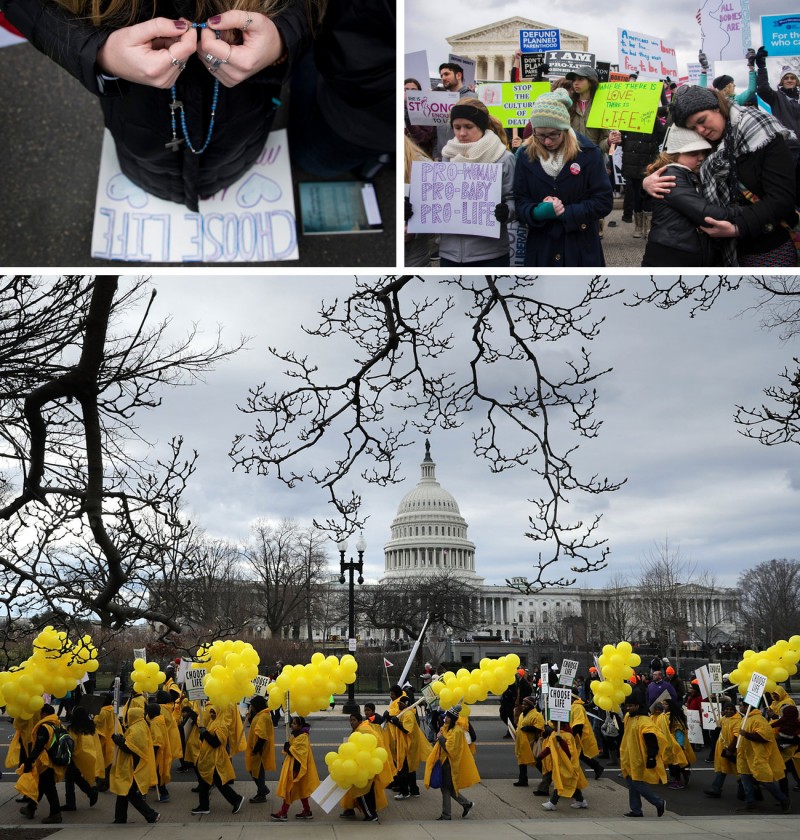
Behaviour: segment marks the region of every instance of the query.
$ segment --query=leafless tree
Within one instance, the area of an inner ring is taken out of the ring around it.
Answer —
[[[167,340],[168,319],[154,324],[150,316],[155,290],[148,293],[146,280],[131,281],[121,288],[117,277],[62,276],[49,281],[29,276],[0,277],[0,464],[10,486],[0,510],[0,582],[7,627],[22,616],[50,609],[67,620],[99,619],[105,625],[119,627],[140,617],[159,622],[172,630],[180,629],[174,615],[151,608],[146,592],[156,570],[143,564],[146,554],[154,564],[163,562],[142,531],[143,522],[171,521],[175,503],[192,474],[197,454],[183,455],[181,438],[176,437],[165,457],[131,458],[130,447],[142,443],[136,425],[137,412],[158,407],[160,388],[191,383],[242,345],[226,348],[218,337],[205,347],[199,347],[195,327],[176,343]],[[126,329],[123,317],[137,312],[138,328]],[[64,547],[82,544],[92,549],[82,554]]]
[[[800,626],[800,561],[783,558],[762,562],[740,575],[738,583],[740,595],[740,609],[751,644],[761,650],[780,639],[786,639],[795,634]]]
[[[287,519],[275,524],[262,520],[253,525],[250,542],[242,549],[248,577],[252,580],[253,599],[251,608],[253,616],[261,618],[274,636],[287,628],[299,626],[308,619],[308,600],[316,584],[324,579],[328,558],[321,548],[317,536],[304,532],[296,521]]]
[[[350,342],[352,368],[334,382],[325,382],[314,359],[291,350],[271,349],[292,382],[285,390],[275,390],[273,382],[254,386],[241,410],[254,418],[254,429],[236,436],[230,453],[236,466],[263,475],[273,474],[291,488],[306,478],[323,488],[337,514],[319,525],[338,537],[352,534],[363,525],[360,492],[353,488],[358,480],[383,486],[398,481],[402,451],[436,427],[447,431],[462,424],[468,412],[482,411],[483,422],[473,437],[474,451],[495,472],[524,467],[537,474],[542,495],[535,498],[526,536],[541,546],[527,591],[574,583],[575,577],[559,571],[559,561],[566,560],[575,574],[604,568],[609,547],[599,535],[600,515],[576,522],[566,519],[566,506],[582,494],[600,494],[617,490],[622,483],[593,475],[583,476],[576,467],[578,442],[597,437],[601,423],[594,417],[597,399],[593,384],[605,371],[593,371],[585,345],[564,355],[553,348],[560,342],[590,343],[599,333],[602,320],[592,315],[592,305],[614,295],[607,280],[595,276],[571,296],[562,288],[559,303],[538,295],[539,281],[534,277],[487,276],[428,279],[407,275],[358,282],[345,300],[321,305],[319,324],[305,329],[313,337]],[[402,409],[402,420],[395,426],[386,421],[388,407]]]
[[[614,573],[605,588],[608,597],[606,609],[600,621],[601,639],[634,640],[636,632],[642,628],[640,615],[633,597],[631,582],[618,573]]]
[[[729,597],[729,591],[723,591],[716,576],[708,572],[704,572],[695,579],[694,588],[696,595],[694,606],[696,617],[694,624],[694,630],[702,643],[706,652],[710,654],[711,650],[721,641],[720,627],[725,616],[714,608],[714,600],[723,597]]]
[[[357,589],[355,599],[356,610],[366,624],[375,629],[393,632],[402,631],[408,639],[417,639],[427,618],[432,634],[438,629],[450,630],[455,633],[468,633],[481,623],[482,617],[475,601],[476,590],[450,569],[441,569],[430,574],[399,577],[386,584],[366,586]]]
[[[694,564],[682,557],[680,549],[672,547],[666,538],[663,543],[658,544],[641,560],[641,577],[636,586],[640,594],[638,620],[643,627],[651,628],[663,653],[674,643],[677,669],[680,644],[688,629],[685,587],[695,578],[696,572]]]

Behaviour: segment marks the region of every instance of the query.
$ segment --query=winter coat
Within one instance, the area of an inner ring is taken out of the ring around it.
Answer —
[[[122,172],[133,182],[156,197],[184,204],[196,212],[199,198],[209,197],[234,182],[255,163],[264,146],[271,127],[282,82],[293,59],[309,37],[303,2],[294,0],[274,22],[288,50],[289,61],[265,69],[230,89],[221,84],[211,143],[203,154],[193,154],[184,142],[176,152],[164,147],[172,136],[170,113],[171,91],[119,80],[104,79],[97,71],[97,55],[113,29],[99,28],[76,18],[54,3],[40,0],[2,0],[9,21],[29,39],[33,46],[53,59],[100,99],[104,122],[112,134]],[[209,124],[215,79],[193,54],[176,82],[177,97],[183,104],[188,133],[195,150],[203,147]],[[193,19],[194,3],[187,0],[158,0],[155,14],[174,19],[182,16]],[[183,137],[178,123],[177,136]]]
[[[785,777],[784,762],[777,747],[775,731],[764,718],[759,710],[752,709],[746,720],[742,722],[742,730],[760,735],[764,739],[763,743],[755,742],[742,737],[738,743],[736,758],[736,769],[738,774],[750,774],[759,782],[773,782]]]
[[[642,264],[646,266],[672,265],[677,264],[684,265],[711,266],[719,264],[719,258],[715,259],[715,250],[709,237],[697,229],[703,224],[706,216],[734,222],[738,214],[738,207],[724,207],[708,204],[701,191],[699,176],[684,166],[670,163],[663,174],[675,176],[676,180],[675,186],[661,199],[655,199],[652,204],[652,222]],[[681,252],[680,258],[670,259],[665,250]],[[687,254],[694,255],[694,260],[687,260]]]
[[[578,134],[587,138],[598,147],[605,157],[609,151],[609,144],[608,140],[611,130],[599,128],[589,128],[587,124],[593,103],[591,100],[585,112],[581,113],[577,102],[573,105],[570,121],[572,129]]]
[[[648,134],[629,132],[622,132],[622,165],[621,169],[623,177],[627,180],[642,180],[645,176],[645,168],[658,156],[659,148],[664,138],[666,127],[656,120],[653,132]]]
[[[648,715],[636,715],[626,714],[623,725],[623,734],[620,746],[620,768],[623,777],[652,784],[659,783],[666,783],[667,779],[664,754],[667,748],[667,740]],[[644,735],[655,736],[658,741],[658,752],[656,756],[656,766],[650,769],[646,766],[648,750]]]
[[[580,149],[576,160],[566,164],[555,179],[546,173],[538,161],[532,161],[523,147],[518,155],[514,184],[515,206],[518,220],[528,225],[525,266],[554,267],[605,266],[598,225],[598,221],[611,212],[613,200],[611,187],[601,152],[588,138],[579,134]],[[565,206],[565,213],[554,219],[539,221],[534,218],[533,211],[547,195],[560,198]]]
[[[768,72],[766,67],[757,69],[757,92],[759,97],[771,107],[773,115],[785,126],[793,131],[798,139],[790,143],[796,159],[798,150],[798,140],[800,140],[800,90],[796,87],[790,90],[770,87]]]
[[[441,234],[439,248],[439,256],[460,264],[496,259],[509,255],[509,241],[507,225],[498,223],[501,232],[498,238],[468,234]],[[507,150],[496,163],[502,165],[502,180],[501,201],[507,204],[510,212],[509,221],[515,219],[514,182],[515,159],[513,154]]]

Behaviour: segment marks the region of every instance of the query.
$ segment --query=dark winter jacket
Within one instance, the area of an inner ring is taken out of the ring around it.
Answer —
[[[666,128],[660,121],[656,119],[653,132],[647,133],[622,132],[622,165],[621,169],[623,177],[627,180],[642,180],[645,176],[645,169],[658,155],[660,145],[663,141]]]
[[[577,134],[580,150],[576,160],[566,164],[555,179],[547,174],[538,161],[531,161],[526,148],[522,147],[517,157],[514,186],[516,215],[518,219],[528,226],[525,266],[562,267],[605,266],[598,225],[599,220],[609,214],[612,208],[612,192],[602,153],[587,137]],[[539,221],[534,218],[533,211],[547,196],[558,197],[565,206],[565,213],[555,219]]]
[[[719,265],[719,260],[715,259],[713,245],[709,237],[698,230],[707,216],[722,220],[735,221],[739,208],[723,207],[709,204],[701,193],[699,176],[680,164],[670,164],[663,174],[675,176],[676,184],[663,199],[655,199],[652,204],[653,210],[652,221],[642,265],[649,266],[689,265],[706,266]],[[680,260],[663,261],[667,247],[670,251],[689,252],[697,261],[687,262],[685,253],[681,255]]]
[[[184,143],[177,152],[164,147],[172,137],[170,114],[171,91],[102,77],[96,64],[98,51],[113,30],[109,28],[98,28],[75,18],[55,3],[41,0],[0,0],[9,21],[25,35],[37,49],[52,58],[100,99],[104,120],[114,139],[121,168],[129,179],[153,195],[197,209],[199,197],[208,197],[237,180],[255,162],[263,148],[273,120],[275,105],[286,72],[310,38],[302,0],[293,0],[285,13],[274,20],[288,51],[288,61],[266,69],[230,89],[220,85],[216,119],[210,145],[202,155],[194,155]],[[204,143],[210,119],[214,78],[193,54],[177,82],[177,98],[183,103],[188,133],[193,146],[198,150]],[[194,3],[183,0],[159,0],[156,14],[175,19],[181,16],[193,19]]]
[[[758,68],[757,73],[757,94],[771,107],[773,115],[785,126],[795,133],[797,140],[790,142],[794,157],[797,158],[800,138],[800,91],[796,88],[787,91],[782,88],[771,88],[769,81],[767,68]]]

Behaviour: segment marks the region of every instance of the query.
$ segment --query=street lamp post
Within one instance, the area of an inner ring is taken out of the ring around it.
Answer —
[[[363,585],[363,557],[367,547],[362,534],[355,547],[358,553],[358,561],[345,561],[345,556],[347,549],[347,540],[341,540],[336,544],[340,554],[340,583],[345,584],[345,570],[350,574],[348,583],[349,589],[349,645],[355,642],[354,576],[354,572],[358,570],[358,583]],[[355,701],[355,682],[348,684],[348,700],[343,706],[343,713],[349,715],[360,710],[359,706]]]

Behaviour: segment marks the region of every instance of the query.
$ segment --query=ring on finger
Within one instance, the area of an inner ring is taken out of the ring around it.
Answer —
[[[252,24],[253,20],[250,16],[246,14],[246,20],[244,26],[243,26],[241,31],[246,32],[250,25]]]
[[[209,53],[207,53],[205,57],[205,59],[208,64],[212,64],[215,60],[215,56]]]
[[[171,59],[172,65],[179,68],[179,72],[182,72],[186,67],[186,62],[176,58],[173,56],[168,48],[167,50],[169,54]]]
[[[221,65],[222,64],[228,64],[231,56],[232,54],[233,45],[229,43],[229,52],[226,58],[220,60]]]

